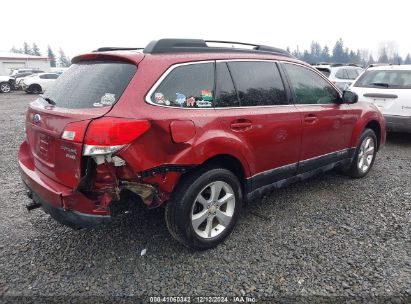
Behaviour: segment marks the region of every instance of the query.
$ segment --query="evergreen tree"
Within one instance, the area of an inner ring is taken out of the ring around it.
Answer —
[[[386,50],[387,49],[383,48],[380,50],[380,54],[378,60],[379,63],[389,63],[389,61]]]
[[[22,49],[18,49],[14,46],[13,46],[10,51],[13,53],[23,53]]]
[[[344,63],[345,59],[345,57],[344,46],[343,41],[341,37],[336,43],[333,49],[333,51],[332,60],[336,63]]]
[[[64,52],[60,47],[59,52],[59,63],[61,67],[69,67],[71,64],[70,60],[65,54]]]
[[[389,62],[392,64],[401,65],[403,62],[403,60],[401,56],[397,53],[395,53],[392,58],[391,57]]]
[[[302,59],[303,55],[299,50],[299,47],[298,44],[296,50],[291,54],[298,59]]]
[[[312,61],[312,57],[310,53],[306,50],[305,50],[303,55],[302,60],[306,62],[311,64],[316,63]]]
[[[56,57],[49,44],[47,50],[47,55],[50,61],[50,66],[52,67],[56,67]]]
[[[411,64],[411,55],[408,53],[404,61],[404,64]]]
[[[30,55],[32,54],[32,50],[27,42],[24,42],[23,45],[23,53],[26,54]]]
[[[372,55],[370,55],[368,61],[368,65],[375,63],[374,59]]]
[[[329,49],[327,45],[325,45],[322,51],[321,56],[321,60],[319,61],[324,62],[329,62],[331,58],[329,51]]]
[[[322,51],[321,46],[318,42],[312,41],[310,49],[310,61],[313,63],[317,63],[321,61],[321,55]]]
[[[348,56],[348,60],[347,62],[351,63],[355,63],[356,55],[354,51],[352,50],[350,51],[349,52]]]
[[[342,63],[348,63],[350,60],[350,50],[347,48],[346,47],[343,53],[343,59]]]
[[[354,58],[353,63],[360,63],[364,60],[362,60],[361,51],[358,49],[356,53]]]
[[[41,53],[39,48],[36,43],[33,43],[32,46],[32,54],[37,56],[41,56]]]

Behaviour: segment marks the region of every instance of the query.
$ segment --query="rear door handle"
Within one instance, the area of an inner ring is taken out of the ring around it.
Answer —
[[[234,131],[243,131],[248,129],[252,127],[252,122],[248,120],[242,119],[238,120],[237,120],[231,123],[230,128]]]
[[[314,114],[308,114],[308,115],[304,117],[304,122],[309,124],[313,124],[317,122],[318,121],[318,117]]]

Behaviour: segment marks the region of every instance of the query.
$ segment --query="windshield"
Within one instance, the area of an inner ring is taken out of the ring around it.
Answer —
[[[367,70],[362,75],[354,85],[354,87],[361,87],[384,88],[410,89],[411,89],[411,71],[405,70]]]
[[[130,63],[107,61],[85,61],[73,65],[58,78],[53,86],[45,92],[44,97],[50,99],[57,107],[70,108],[87,108],[111,106],[116,103],[121,96],[137,69],[135,65]]]

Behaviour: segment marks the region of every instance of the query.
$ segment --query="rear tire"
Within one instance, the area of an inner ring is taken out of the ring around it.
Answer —
[[[377,138],[375,133],[373,130],[366,128],[363,132],[360,137],[359,141],[351,166],[346,173],[348,175],[355,178],[360,178],[364,177],[368,174],[374,163],[377,151]]]
[[[9,82],[1,82],[0,85],[0,92],[5,93],[9,93],[11,90],[11,86]]]
[[[208,249],[216,246],[224,240],[232,231],[235,225],[241,209],[242,203],[242,193],[240,184],[236,176],[230,171],[222,168],[210,167],[205,168],[183,177],[181,181],[175,190],[171,200],[166,207],[165,217],[168,230],[175,239],[185,246],[195,249]]]
[[[36,94],[40,94],[42,91],[42,89],[40,85],[36,84],[33,84],[29,86],[28,91],[31,93]]]

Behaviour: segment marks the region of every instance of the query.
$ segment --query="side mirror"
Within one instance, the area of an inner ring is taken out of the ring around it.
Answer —
[[[358,95],[355,93],[354,92],[345,90],[346,91],[343,91],[342,99],[343,103],[349,104],[353,104],[357,102],[358,102]]]

